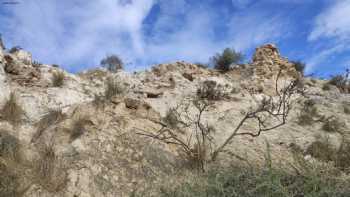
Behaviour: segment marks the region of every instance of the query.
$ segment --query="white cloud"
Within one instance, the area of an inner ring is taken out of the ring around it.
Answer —
[[[159,63],[178,60],[206,62],[212,55],[226,47],[233,47],[243,51],[262,43],[272,41],[278,41],[285,32],[285,18],[263,14],[258,9],[249,13],[229,13],[228,21],[222,19],[222,12],[218,12],[206,3],[195,4],[188,0],[118,0],[105,0],[87,1],[83,0],[67,1],[61,1],[49,0],[45,1],[29,0],[22,3],[14,10],[11,17],[0,18],[0,23],[6,24],[7,36],[12,44],[19,44],[30,51],[43,62],[63,64],[70,70],[80,70],[83,63],[87,69],[92,64],[98,64],[100,59],[108,53],[115,53],[120,55],[125,61],[134,63],[134,69],[139,69],[152,63]],[[148,24],[144,24],[146,18],[157,3],[159,7],[159,12],[153,19],[151,27],[147,27]],[[151,28],[151,33],[145,33],[145,28]]]
[[[350,39],[350,0],[339,0],[316,17],[315,24],[313,29],[308,38],[311,42],[321,38],[327,37],[341,39]]]
[[[8,35],[12,35],[10,39],[12,43],[17,43],[29,48],[28,50],[41,57],[44,61],[48,61],[66,64],[73,64],[81,62],[86,58],[95,59],[95,62],[107,53],[118,53],[130,57],[130,50],[137,55],[144,55],[144,50],[142,32],[142,22],[148,14],[155,2],[153,0],[133,1],[124,1],[121,3],[115,0],[110,0],[88,1],[83,0],[69,1],[58,1],[50,0],[46,1],[28,0],[15,7],[12,13],[12,16],[0,21],[12,25],[7,27]]]
[[[350,0],[334,0],[331,5],[323,11],[316,17],[311,31],[308,37],[308,41],[313,44],[317,41],[321,41],[323,43],[322,47],[317,49],[317,52],[313,55],[311,55],[307,62],[308,67],[306,68],[306,72],[310,72],[314,71],[317,67],[317,65],[334,57],[334,55],[341,54],[350,49],[349,47],[350,41]]]

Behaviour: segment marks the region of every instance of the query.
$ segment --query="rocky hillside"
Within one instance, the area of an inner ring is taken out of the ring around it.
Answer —
[[[71,197],[128,196],[133,192],[142,191],[146,188],[186,178],[191,173],[196,173],[197,167],[204,171],[215,165],[229,165],[239,160],[245,160],[258,166],[263,165],[267,141],[270,146],[272,159],[286,165],[293,161],[293,151],[297,150],[302,153],[307,160],[326,161],[321,155],[327,154],[321,149],[315,149],[316,145],[326,142],[333,155],[340,153],[350,160],[349,152],[344,151],[350,138],[350,96],[324,80],[303,77],[295,68],[294,64],[282,56],[274,45],[270,44],[257,48],[250,64],[237,65],[225,73],[184,62],[157,65],[150,70],[134,73],[121,72],[111,73],[103,69],[90,70],[75,75],[68,73],[54,65],[46,65],[33,61],[30,53],[19,49],[10,52],[0,49],[0,183],[0,196]],[[270,114],[276,112],[280,98],[285,99],[282,105],[289,105],[281,112],[282,116]],[[215,158],[211,155],[232,136],[236,128],[240,128]],[[198,132],[205,133],[206,140],[197,140]],[[349,167],[349,163],[334,162],[344,169]],[[293,83],[293,92],[284,92]],[[252,115],[240,125],[241,121],[248,114]]]

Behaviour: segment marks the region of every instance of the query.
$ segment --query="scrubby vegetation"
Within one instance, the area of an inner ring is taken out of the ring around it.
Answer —
[[[306,64],[300,61],[292,61],[292,63],[293,63],[295,68],[299,73],[304,74],[304,71],[306,67]]]
[[[101,63],[101,66],[105,67],[108,71],[113,72],[117,72],[119,70],[123,69],[124,64],[121,58],[117,55],[108,55],[108,56],[101,60],[100,65]]]
[[[330,118],[329,118],[325,120],[324,120],[322,128],[324,131],[331,132],[336,132],[340,133],[341,131],[341,130],[343,123],[340,122],[337,118],[333,117],[332,117]]]
[[[16,96],[15,93],[12,92],[9,97],[5,104],[2,108],[1,111],[1,118],[8,121],[12,124],[14,125],[18,125],[22,120],[22,119],[25,114],[24,110],[22,108],[19,104]]]
[[[86,131],[86,127],[90,122],[90,121],[88,117],[84,115],[78,115],[78,116],[73,118],[72,121],[71,126],[68,130],[68,131],[70,135],[70,139],[73,141],[75,140],[84,134],[87,130]]]
[[[317,108],[315,103],[313,100],[309,99],[309,100],[304,101],[303,106],[299,113],[298,118],[297,120],[299,124],[304,126],[305,125],[310,125],[314,123],[316,118],[320,117],[319,116]]]
[[[206,173],[195,176],[187,179],[178,184],[162,184],[158,190],[159,196],[168,197],[193,197],[191,196],[205,197],[209,196],[214,197],[222,197],[226,196],[239,197],[290,197],[305,196],[322,197],[326,196],[339,197],[346,197],[350,192],[350,178],[346,176],[338,169],[326,164],[321,164],[317,162],[310,162],[304,159],[300,153],[294,152],[294,161],[290,164],[294,170],[290,171],[283,169],[283,167],[272,162],[268,153],[266,156],[266,162],[264,167],[257,167],[249,161],[249,165],[238,162],[226,168],[216,166]],[[148,196],[148,192],[143,192],[143,196]]]
[[[125,89],[117,80],[111,77],[109,77],[106,82],[106,85],[104,95],[105,100],[109,100],[113,97],[120,94],[124,93]]]
[[[331,78],[328,83],[335,86],[343,93],[350,93],[350,71],[348,68],[344,74],[342,74],[336,75]]]
[[[12,54],[17,52],[23,49],[19,46],[14,46],[16,47],[12,47],[9,51],[9,53],[10,53]]]
[[[32,181],[41,185],[47,191],[55,193],[60,191],[66,186],[67,182],[67,173],[65,165],[62,159],[58,158],[54,150],[54,148],[51,144],[47,145],[48,144],[43,144],[39,150],[39,156],[32,164]]]
[[[228,48],[227,48],[221,53],[219,53],[212,57],[212,60],[214,64],[214,68],[220,71],[225,72],[229,71],[231,67],[232,64],[237,64],[242,62],[244,58],[244,56],[242,53],[238,52],[237,53],[234,49]]]
[[[204,81],[201,85],[197,90],[197,94],[198,98],[202,99],[213,100],[221,100],[228,96],[227,95],[225,92],[225,88],[219,85],[214,81]]]
[[[64,72],[60,71],[56,72],[54,72],[52,76],[52,83],[53,87],[62,87],[64,83],[65,79],[65,75]]]

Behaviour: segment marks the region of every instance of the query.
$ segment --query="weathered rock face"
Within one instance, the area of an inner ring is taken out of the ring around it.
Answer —
[[[176,146],[159,143],[143,136],[138,133],[157,131],[162,127],[156,123],[165,119],[168,111],[183,104],[187,111],[183,112],[184,120],[196,117],[195,108],[192,101],[198,98],[198,92],[205,84],[212,93],[220,92],[213,96],[213,106],[203,113],[203,124],[214,127],[213,139],[218,145],[229,136],[246,112],[267,96],[268,91],[274,91],[274,79],[281,68],[284,78],[292,78],[298,75],[291,63],[280,55],[277,48],[272,45],[265,45],[257,49],[253,59],[253,63],[245,66],[254,69],[245,76],[238,76],[231,72],[224,74],[208,69],[201,68],[194,64],[181,62],[158,65],[151,70],[137,73],[118,72],[112,73],[99,69],[76,75],[65,73],[65,79],[62,87],[52,87],[52,73],[63,70],[47,65],[26,64],[32,58],[27,53],[15,54],[0,53],[0,106],[11,91],[15,92],[25,113],[24,121],[21,126],[15,127],[5,120],[0,120],[0,129],[6,129],[12,135],[17,137],[28,155],[37,156],[36,149],[40,143],[52,144],[56,157],[68,162],[66,185],[63,190],[57,193],[49,190],[35,181],[26,193],[24,197],[61,197],[126,196],[146,185],[156,185],[172,177],[176,177],[183,164]],[[312,127],[302,127],[295,122],[300,107],[297,101],[286,126],[265,134],[260,138],[239,137],[228,147],[228,151],[240,156],[249,155],[249,161],[258,162],[264,159],[265,139],[270,142],[273,155],[281,156],[285,160],[288,154],[290,144],[295,144],[305,150],[315,139],[315,133],[322,133],[331,139],[337,148],[342,136],[321,132],[319,123]],[[350,100],[349,96],[342,95],[330,96],[322,91],[323,80],[307,85],[309,97],[318,99],[317,105],[321,114],[327,116],[333,113],[346,120],[346,125],[350,124],[348,116],[341,113],[342,101]],[[113,97],[99,108],[94,101],[96,95],[103,96],[109,77],[126,87],[126,92]],[[40,122],[50,110],[62,109],[62,119],[53,121],[38,135]],[[254,130],[257,125],[247,124],[242,127],[242,132]],[[82,128],[76,127],[75,121],[83,117],[86,124]],[[76,131],[80,136],[74,139],[70,136]],[[11,66],[5,56],[12,61]],[[188,133],[178,133],[179,137]]]
[[[253,63],[252,63],[255,69],[255,74],[259,77],[268,78],[272,78],[277,73],[281,70],[283,75],[289,77],[296,78],[300,75],[295,69],[294,64],[288,61],[288,59],[281,57],[281,56],[278,49],[275,45],[271,44],[267,44],[258,48],[257,48],[253,57]]]
[[[7,98],[9,94],[9,86],[7,82],[7,79],[6,74],[4,68],[5,64],[4,55],[2,49],[0,49],[0,106],[2,106],[2,105]]]

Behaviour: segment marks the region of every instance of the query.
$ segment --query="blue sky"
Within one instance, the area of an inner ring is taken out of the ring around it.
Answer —
[[[60,65],[71,72],[75,72],[97,66],[100,60],[108,54],[119,54],[127,64],[127,70],[140,70],[148,68],[154,64],[183,60],[191,62],[207,62],[211,56],[229,46],[245,53],[248,61],[257,46],[266,43],[276,43],[282,54],[292,60],[301,60],[307,63],[307,72],[325,76],[344,71],[350,64],[350,0],[44,0],[16,0],[21,3],[17,5],[0,5],[0,28],[5,44],[9,47],[18,45],[33,53],[34,58],[44,63]]]

